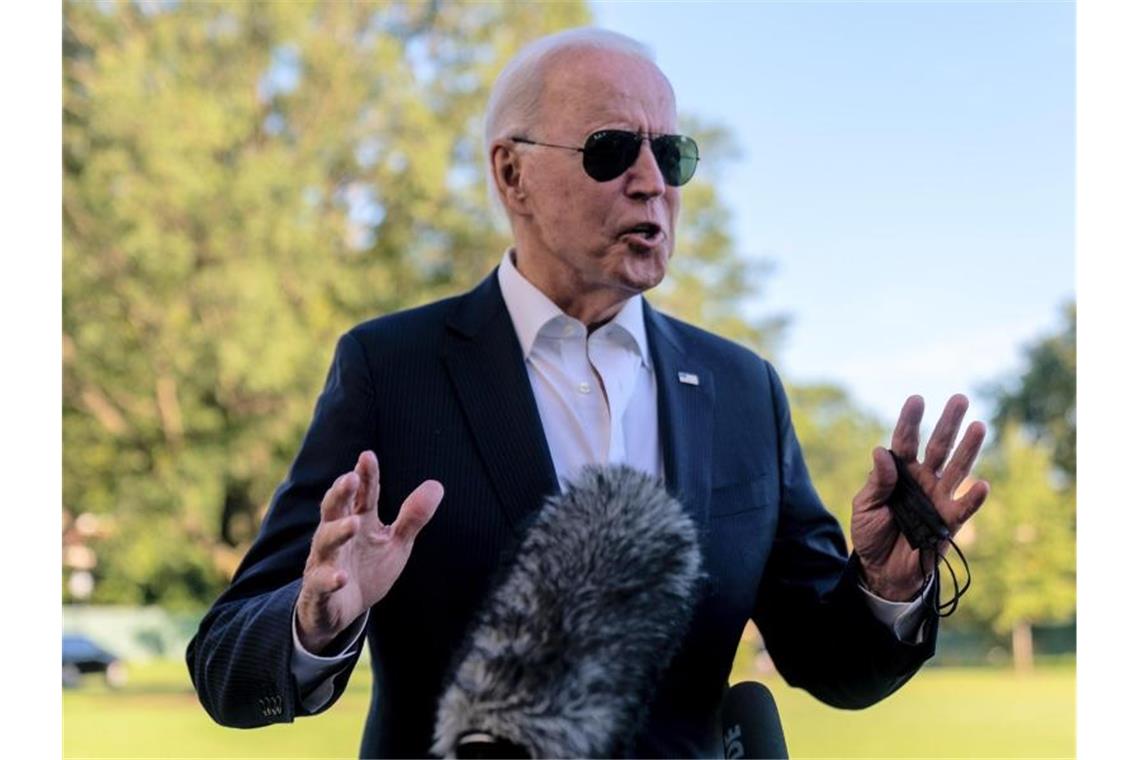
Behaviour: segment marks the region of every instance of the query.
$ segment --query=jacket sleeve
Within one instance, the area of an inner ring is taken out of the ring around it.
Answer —
[[[319,522],[319,507],[324,494],[338,476],[352,469],[361,451],[375,447],[375,391],[361,342],[350,332],[340,339],[311,423],[285,481],[278,489],[256,539],[241,563],[229,588],[222,594],[207,613],[187,648],[187,665],[201,704],[215,721],[223,725],[246,728],[291,721],[297,715],[306,715],[290,667],[293,648],[292,617],[313,534]],[[335,677],[333,696],[317,712],[329,708],[343,692],[356,658]]]
[[[811,482],[791,420],[786,394],[774,370],[767,364],[777,436],[780,500],[777,532],[756,599],[753,616],[777,669],[790,685],[803,688],[827,704],[842,708],[861,708],[876,703],[901,687],[934,652],[938,616],[929,613],[921,625],[927,627],[921,645],[900,641],[889,627],[875,618],[858,584],[862,573],[857,555],[847,556],[846,542],[837,520],[824,507]]]

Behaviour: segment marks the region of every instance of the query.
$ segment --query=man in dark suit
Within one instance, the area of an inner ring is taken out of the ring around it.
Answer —
[[[227,590],[207,614],[187,653],[189,668],[203,706],[219,723],[246,728],[323,711],[340,696],[366,636],[372,658],[374,694],[360,753],[366,756],[417,756],[428,752],[436,706],[460,644],[491,584],[543,500],[590,462],[622,462],[662,478],[699,527],[707,581],[679,654],[669,667],[636,744],[639,755],[704,757],[722,752],[717,729],[719,703],[744,624],[754,619],[783,677],[833,705],[854,708],[872,704],[901,686],[933,652],[937,621],[926,602],[938,587],[895,527],[885,502],[898,477],[889,452],[876,448],[867,484],[854,498],[853,555],[811,485],[780,383],[771,365],[744,348],[656,312],[639,295],[662,281],[673,247],[680,189],[696,167],[696,146],[677,133],[673,90],[642,47],[628,38],[595,30],[576,30],[536,41],[500,74],[488,107],[486,138],[490,173],[516,242],[495,272],[468,294],[363,323],[341,338],[308,433],[252,547]],[[919,463],[920,397],[906,400],[891,445],[955,532],[986,499],[984,482],[953,498],[980,449],[985,427],[973,422],[951,456],[967,401],[951,398]]]

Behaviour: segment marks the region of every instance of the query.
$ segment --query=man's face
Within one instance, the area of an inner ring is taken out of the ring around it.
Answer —
[[[530,214],[525,220],[532,237],[527,263],[546,284],[575,293],[607,294],[624,299],[661,283],[673,250],[676,220],[680,205],[679,189],[666,184],[647,141],[642,142],[637,162],[617,178],[601,183],[589,177],[582,167],[582,153],[546,147],[522,146],[520,185],[527,197]],[[662,73],[651,63],[616,52],[587,50],[566,53],[548,69],[539,122],[525,137],[547,143],[582,147],[590,134],[605,128],[656,134],[677,132],[675,106],[671,88]]]

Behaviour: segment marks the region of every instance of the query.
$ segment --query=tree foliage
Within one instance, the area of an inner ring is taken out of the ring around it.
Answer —
[[[964,608],[965,621],[978,624],[1001,636],[1011,635],[1015,664],[1023,668],[1032,666],[1032,626],[1071,621],[1075,613],[1076,573],[1076,426],[1075,403],[1076,373],[1076,310],[1073,301],[1063,306],[1064,324],[1059,331],[1025,346],[1026,367],[1015,383],[992,385],[988,392],[996,405],[992,426],[995,441],[982,458],[978,474],[990,482],[991,494],[980,512],[972,520],[964,540],[976,583]]]
[[[1014,642],[1015,656],[1020,662],[1031,655],[1031,648],[1022,654],[1018,649],[1029,645],[1030,626],[1071,620],[1075,612],[1076,580],[1076,508],[1073,490],[1057,487],[1051,475],[1053,469],[1049,448],[1016,427],[1005,428],[996,449],[988,452],[981,474],[991,483],[991,495],[981,510],[972,519],[968,535],[961,538],[973,575],[973,585],[962,608],[967,617],[989,627],[995,634],[1006,635],[1019,632],[1025,643]]]
[[[888,430],[875,416],[858,408],[842,387],[825,384],[789,386],[788,392],[795,428],[816,489],[822,501],[836,516],[849,538],[852,498],[865,483],[872,466],[871,454],[875,446],[884,445]]]
[[[1070,302],[1063,306],[1063,327],[1059,332],[1032,343],[1025,350],[1027,368],[1011,387],[997,387],[991,391],[995,404],[995,424],[999,433],[1007,429],[1021,429],[1051,449],[1052,462],[1067,478],[1070,485],[1076,482],[1076,302]]]
[[[482,182],[481,115],[490,85],[501,66],[526,40],[589,20],[585,3],[212,3],[69,2],[64,11],[64,308],[64,509],[69,515],[95,514],[104,528],[89,540],[97,557],[94,601],[197,606],[217,594],[248,545],[309,421],[337,335],[362,319],[461,291],[488,273],[508,243],[490,210]],[[688,186],[672,283],[655,298],[665,309],[761,347],[776,331],[738,316],[760,273],[745,265],[725,232],[727,214],[709,177]],[[713,166],[724,133],[704,127],[706,166]]]

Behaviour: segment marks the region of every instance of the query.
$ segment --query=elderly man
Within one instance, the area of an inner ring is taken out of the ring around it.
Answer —
[[[852,708],[869,705],[896,690],[932,655],[938,620],[927,603],[938,587],[895,526],[885,502],[898,478],[890,452],[876,448],[867,485],[854,497],[853,555],[810,483],[781,384],[769,363],[737,345],[660,314],[640,296],[662,281],[673,252],[681,186],[697,168],[697,145],[678,133],[672,87],[639,44],[619,35],[586,28],[532,42],[504,70],[494,87],[486,119],[487,156],[494,190],[510,221],[514,242],[495,272],[468,294],[364,323],[343,335],[302,447],[232,585],[209,611],[188,651],[189,668],[204,707],[220,723],[248,728],[323,711],[339,697],[367,637],[373,671],[372,703],[361,748],[363,756],[417,756],[429,752],[436,706],[465,635],[499,568],[543,500],[588,463],[625,463],[662,479],[699,526],[707,582],[679,653],[665,675],[635,744],[638,755],[705,756],[722,753],[717,727],[720,701],[743,626],[754,619],[783,677],[831,704]],[[985,428],[973,422],[951,456],[967,402],[959,395],[949,401],[919,463],[920,397],[905,402],[891,445],[954,532],[986,499],[984,482],[954,498],[981,446]]]

